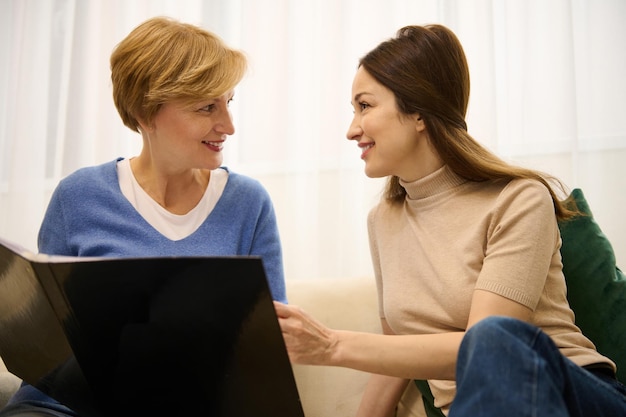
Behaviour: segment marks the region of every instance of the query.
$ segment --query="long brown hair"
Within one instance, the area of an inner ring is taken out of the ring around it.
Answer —
[[[407,26],[400,29],[394,38],[381,43],[360,60],[360,65],[379,82],[394,93],[399,111],[405,114],[420,114],[425,123],[432,144],[443,161],[456,174],[470,181],[481,181],[503,179],[533,179],[539,181],[548,188],[554,203],[555,213],[558,219],[566,219],[576,214],[560,201],[553,186],[565,193],[565,188],[559,180],[547,174],[509,164],[481,145],[467,132],[465,117],[469,99],[470,79],[467,62],[462,46],[454,33],[442,25]],[[387,183],[384,196],[390,202],[403,202],[407,192],[399,183],[399,177],[391,176]]]

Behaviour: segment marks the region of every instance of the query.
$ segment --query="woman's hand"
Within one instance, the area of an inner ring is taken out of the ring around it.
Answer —
[[[297,306],[293,306],[274,301],[274,304],[291,363],[314,365],[331,365],[337,342],[337,338],[335,332],[322,324],[309,315],[303,310]]]

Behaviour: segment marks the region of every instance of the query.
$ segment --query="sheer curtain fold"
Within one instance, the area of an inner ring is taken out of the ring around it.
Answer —
[[[50,71],[53,51],[50,44],[53,31],[54,8],[52,3],[39,4],[11,2],[6,13],[2,13],[3,38],[1,59],[7,71],[2,73],[0,98],[4,103],[1,129],[2,135],[2,194],[0,198],[2,202],[1,216],[2,234],[9,238],[19,237],[32,239],[38,228],[37,220],[41,217],[46,200],[42,192],[47,178],[45,166],[49,134],[48,129],[53,110],[50,105],[51,84],[57,83]]]
[[[35,249],[36,233],[51,192],[60,179],[77,168],[138,153],[141,138],[123,126],[112,103],[108,59],[113,48],[133,27],[151,16],[166,15],[215,31],[230,44],[247,52],[251,69],[237,90],[233,110],[237,131],[228,143],[224,163],[234,170],[260,179],[273,197],[278,218],[288,279],[339,278],[372,275],[365,224],[367,213],[377,200],[385,179],[366,179],[356,146],[344,138],[351,119],[350,88],[359,58],[376,44],[394,35],[397,29],[408,24],[442,23],[454,29],[466,49],[473,84],[467,119],[469,130],[478,140],[507,160],[540,169],[562,178],[570,188],[582,187],[598,220],[614,244],[619,261],[626,262],[626,226],[621,218],[626,182],[622,161],[626,155],[626,131],[621,120],[625,112],[626,80],[626,55],[620,42],[626,38],[626,3],[621,0],[527,0],[438,0],[342,1],[236,0],[206,1],[146,0],[2,0],[0,8],[0,110],[0,235]]]

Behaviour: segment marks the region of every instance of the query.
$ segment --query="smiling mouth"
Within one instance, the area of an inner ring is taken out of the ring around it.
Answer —
[[[362,151],[361,155],[361,159],[364,159],[365,157],[369,152],[375,145],[375,143],[371,142],[369,143],[359,144],[359,148],[360,147]]]
[[[208,147],[210,149],[217,152],[221,151],[223,148],[223,141],[214,142],[206,141],[202,141],[202,143]]]

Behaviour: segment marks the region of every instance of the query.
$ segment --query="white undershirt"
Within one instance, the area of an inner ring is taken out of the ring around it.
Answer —
[[[202,198],[196,206],[186,214],[180,215],[174,214],[168,211],[151,198],[139,184],[133,174],[130,165],[130,159],[121,159],[117,164],[119,183],[122,193],[145,220],[155,229],[168,238],[174,241],[181,240],[195,232],[205,220],[214,208],[222,194],[228,178],[228,172],[224,169],[219,168],[211,171],[210,181]]]

